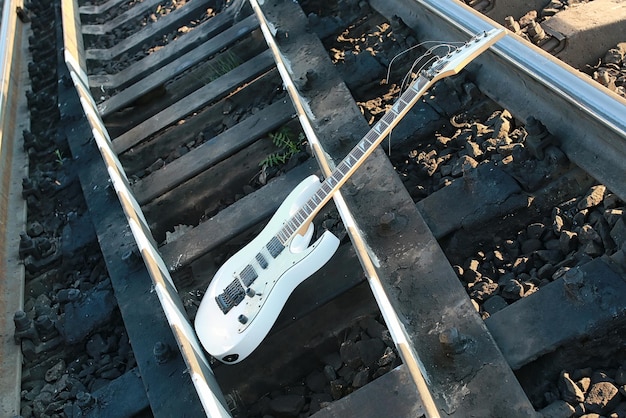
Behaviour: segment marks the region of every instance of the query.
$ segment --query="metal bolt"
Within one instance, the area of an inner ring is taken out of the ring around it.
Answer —
[[[396,216],[394,212],[390,212],[383,214],[380,218],[380,226],[384,228],[390,228],[395,220]]]
[[[14,320],[16,331],[17,331],[21,332],[26,330],[30,327],[31,323],[31,320],[29,319],[24,311],[17,311],[14,315]]]
[[[453,353],[458,354],[462,353],[466,350],[469,339],[465,337],[459,332],[457,328],[453,327],[445,330],[439,335],[439,340],[446,350]]]
[[[137,259],[138,258],[137,254],[134,249],[130,249],[123,253],[121,257],[124,262],[128,264],[130,264],[134,263]]]
[[[153,350],[153,354],[158,364],[164,364],[170,359],[171,355],[171,351],[169,345],[163,342],[159,341],[154,344]]]
[[[401,231],[404,226],[408,223],[406,217],[396,215],[396,212],[389,212],[382,215],[379,219],[379,224],[378,231],[379,235],[384,236],[391,236],[396,234]]]
[[[24,311],[17,311],[14,315],[15,332],[14,337],[16,344],[19,344],[23,339],[38,340],[38,336],[37,331],[34,326],[32,320],[28,317]]]
[[[90,407],[95,403],[95,399],[90,393],[82,392],[78,392],[76,396],[76,404],[82,409],[86,409]]]

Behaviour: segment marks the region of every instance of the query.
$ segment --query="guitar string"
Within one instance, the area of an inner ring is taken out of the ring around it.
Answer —
[[[388,65],[387,74],[384,82],[388,84],[392,67],[395,60],[414,49],[434,42],[436,44],[425,51],[425,52],[415,59],[411,67],[403,78],[398,94],[398,96],[401,96],[409,83],[409,79],[414,72],[415,68],[422,60],[428,56],[431,57],[422,64],[417,72],[419,74],[434,61],[439,57],[434,55],[434,51],[440,48],[447,48],[447,54],[458,48],[455,44],[462,46],[464,42],[427,41],[425,41],[420,43],[410,47],[399,53],[394,56]],[[387,139],[388,147],[388,156],[391,157],[391,137],[393,130],[389,134]]]

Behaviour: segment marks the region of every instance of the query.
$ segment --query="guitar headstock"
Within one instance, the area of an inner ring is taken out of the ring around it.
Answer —
[[[479,55],[500,39],[506,34],[506,30],[502,29],[491,29],[493,30],[476,35],[470,39],[467,43],[446,55],[437,59],[428,69],[424,70],[423,75],[433,82],[445,77],[457,74],[470,62]]]

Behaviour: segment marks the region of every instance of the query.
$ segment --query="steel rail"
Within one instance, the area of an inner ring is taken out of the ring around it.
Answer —
[[[97,106],[83,80],[71,67],[71,63],[66,63],[70,69],[70,73],[86,116],[92,129],[93,137],[101,153],[114,189],[117,195],[144,263],[152,280],[154,288],[176,341],[206,415],[213,417],[230,417],[226,401],[216,381],[211,368],[200,346],[196,336],[190,324],[174,283],[157,249],[144,215],[131,190],[122,166],[113,150],[111,140],[104,124],[97,111]]]
[[[561,147],[571,161],[578,165],[620,197],[626,200],[626,184],[623,180],[626,166],[626,101],[583,74],[531,44],[514,35],[509,35],[503,39],[483,57],[476,60],[474,81],[481,91],[506,108],[519,119],[524,120],[531,116],[541,121],[553,135],[559,138]],[[471,34],[500,26],[462,3],[451,0],[399,0],[392,2],[380,0],[371,0],[372,6],[384,16],[397,15],[423,39],[465,40]]]
[[[2,9],[2,19],[0,23],[0,223],[2,227],[0,231],[0,304],[2,311],[0,319],[0,330],[3,336],[0,342],[0,416],[18,416],[20,411],[22,366],[22,354],[20,345],[15,343],[13,337],[15,329],[13,319],[15,312],[23,309],[24,295],[24,266],[18,255],[19,233],[25,229],[26,217],[26,205],[21,195],[21,180],[27,171],[27,160],[19,143],[21,129],[28,129],[28,120],[24,93],[27,76],[24,60],[27,53],[26,25],[18,19],[17,8],[23,5],[23,0],[5,0],[0,5]]]
[[[375,264],[370,255],[369,247],[342,195],[340,190],[333,195],[333,199],[356,252],[374,296],[392,337],[417,389],[418,395],[427,416],[434,418],[440,416],[424,375],[422,364],[410,341],[409,337],[386,293],[376,270]],[[256,0],[249,1],[259,21],[261,30],[268,45],[273,54],[280,75],[293,103],[301,125],[323,174],[327,177],[332,174],[331,161],[317,136],[306,111],[306,105],[298,92],[266,19]]]
[[[88,79],[85,69],[84,49],[80,37],[80,21],[74,0],[62,0],[63,34],[63,58],[77,94],[83,114],[91,129],[92,139],[100,153],[111,183],[119,201],[131,233],[135,241],[161,307],[199,399],[203,411],[208,417],[230,417],[227,402],[218,384],[208,361],[189,322],[188,318],[170,274],[161,257],[143,212],[130,188],[126,174],[113,148],[110,136],[98,110],[98,107],[88,87]],[[151,386],[146,372],[142,370],[145,387]],[[156,416],[172,412],[156,411],[152,408]],[[198,411],[191,410],[186,412],[197,415]],[[138,362],[142,366],[149,367],[146,363]],[[151,374],[153,380],[158,371]],[[159,400],[150,399],[151,403]]]

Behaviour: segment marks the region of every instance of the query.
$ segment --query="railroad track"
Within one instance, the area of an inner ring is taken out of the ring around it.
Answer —
[[[52,4],[26,3],[19,18],[33,21],[30,108],[36,115],[24,140],[32,163],[41,163],[35,184],[23,184],[29,210],[28,234],[19,245],[27,275],[26,304],[7,308],[14,319],[25,362],[23,416],[134,416],[149,408],[154,416],[245,416],[314,414],[318,416],[531,416],[543,407],[546,416],[566,416],[571,406],[554,395],[549,381],[568,387],[563,369],[602,368],[606,378],[582,374],[576,380],[593,377],[592,385],[609,382],[616,391],[608,402],[613,409],[623,392],[624,254],[624,100],[511,33],[467,66],[465,73],[438,83],[393,132],[391,158],[378,148],[315,219],[316,230],[332,230],[342,241],[335,256],[291,295],[270,333],[249,357],[228,366],[229,358],[213,359],[202,349],[192,325],[205,290],[219,266],[257,234],[294,187],[311,174],[327,175],[397,98],[401,80],[419,54],[398,59],[386,85],[379,82],[393,56],[423,41],[465,42],[473,35],[491,29],[495,24],[464,5],[449,1],[339,2],[331,6],[317,2],[193,0],[173,5],[147,1],[122,7],[114,0],[91,6],[65,0]],[[553,30],[550,51],[567,57],[571,47]],[[609,412],[584,393],[573,398],[589,412]],[[33,228],[34,211],[65,220],[65,226],[43,221]],[[48,99],[58,102],[58,117],[45,127],[40,114],[52,111]],[[54,278],[49,268],[78,270],[71,277]],[[38,20],[53,13],[62,26],[47,26]],[[503,10],[482,4],[478,5],[498,21]],[[607,363],[593,363],[600,345]],[[118,354],[130,342],[132,353]]]

